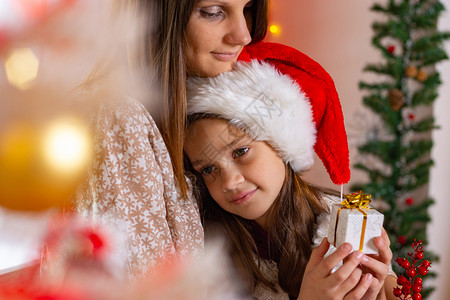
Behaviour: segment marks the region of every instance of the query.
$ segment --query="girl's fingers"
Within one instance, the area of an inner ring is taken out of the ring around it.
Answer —
[[[361,261],[361,264],[372,271],[376,277],[380,279],[385,277],[386,275],[387,277],[388,267],[389,269],[388,264],[381,262],[374,258],[365,255]]]
[[[335,286],[336,285],[340,285],[344,282],[348,280],[355,270],[355,269],[359,269],[359,264],[361,263],[361,259],[365,256],[361,253],[362,252],[356,251],[349,255],[348,255],[346,260],[345,261],[339,269],[330,275],[329,276],[330,282],[333,282]]]
[[[362,274],[362,269],[358,267],[357,266],[346,279],[347,280],[344,280],[338,289],[340,291],[344,291],[346,295],[349,291],[350,291],[354,289],[360,281],[362,277],[363,273]]]
[[[321,243],[317,248],[313,249],[311,254],[310,259],[305,269],[305,273],[312,269],[321,262],[324,258],[324,256],[327,252],[330,244],[326,238],[324,238]]]
[[[381,237],[377,237],[374,239],[374,243],[377,248],[378,248],[379,252],[379,260],[384,263],[387,264],[391,263],[392,257],[392,252],[390,248],[390,243],[389,239],[385,230],[383,228]]]
[[[361,279],[357,286],[344,297],[344,300],[362,299],[368,290],[373,279],[372,275],[369,272],[368,274],[364,274],[361,278]]]
[[[321,277],[325,277],[329,275],[334,267],[349,254],[352,250],[352,246],[348,243],[344,243],[344,244],[337,248],[337,250],[324,259],[318,264],[316,270],[317,268],[318,275]]]

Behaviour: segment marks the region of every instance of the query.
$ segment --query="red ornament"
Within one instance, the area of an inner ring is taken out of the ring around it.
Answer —
[[[414,284],[412,288],[412,291],[415,293],[420,293],[421,289],[422,291],[422,286],[418,285],[416,285]]]
[[[422,286],[422,278],[418,277],[417,276],[414,280],[414,285],[417,285]]]
[[[408,268],[406,272],[407,276],[411,278],[413,278],[417,273],[417,271],[415,267],[410,267],[412,268]]]
[[[415,119],[415,115],[413,113],[409,113],[411,114],[408,114],[408,118],[411,122],[412,121]]]
[[[424,256],[422,242],[423,241],[414,239],[414,241],[411,246],[415,252],[407,252],[408,259],[400,257],[396,257],[395,261],[399,266],[405,269],[405,272],[399,276],[397,280],[397,284],[400,285],[395,289],[394,287],[393,295],[403,300],[409,299],[410,300],[418,299],[421,300],[422,296],[420,293],[422,289],[422,278],[419,277],[426,275],[431,264],[428,260],[423,260],[419,265],[419,261],[423,259]],[[399,239],[402,237],[404,236],[400,236]]]
[[[395,47],[392,45],[391,45],[387,47],[387,51],[391,54],[393,54],[394,50],[395,52]]]
[[[421,266],[425,267],[426,268],[430,267],[431,263],[427,260],[423,260],[425,261],[422,261]]]
[[[422,266],[419,266],[417,270],[418,273],[423,276],[427,274],[428,271],[426,267]]]
[[[405,262],[404,260],[402,267],[405,269],[409,269],[410,265],[410,262],[406,260]]]
[[[403,245],[404,244],[406,243],[406,237],[402,235],[400,236],[399,236],[397,240],[399,244]]]
[[[413,204],[413,198],[411,197],[409,197],[405,199],[406,206],[407,204],[408,206]]]
[[[398,288],[400,287],[395,287],[397,288],[394,288],[393,294],[397,297],[400,297],[402,294],[402,289]]]
[[[416,252],[415,254],[415,258],[418,259],[418,260],[423,259],[423,252]]]
[[[412,295],[412,299],[415,300],[421,300],[422,299],[422,295],[419,293],[415,293]]]
[[[397,280],[397,284],[398,284],[402,286],[407,282],[407,280],[405,276],[401,275],[400,275]]]
[[[403,295],[407,295],[410,294],[410,287],[405,285],[405,286],[402,287],[402,293]]]

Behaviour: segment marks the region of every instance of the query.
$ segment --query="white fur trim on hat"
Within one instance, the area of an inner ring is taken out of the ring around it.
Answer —
[[[215,77],[205,78],[194,77],[188,80],[188,114],[203,113],[214,114],[230,121],[231,124],[243,129],[256,140],[265,141],[275,149],[283,160],[290,165],[295,172],[306,170],[312,165],[314,157],[314,146],[316,139],[316,128],[313,120],[311,104],[299,87],[289,76],[281,74],[269,64],[255,60],[249,63],[239,63],[233,71],[223,73]]]

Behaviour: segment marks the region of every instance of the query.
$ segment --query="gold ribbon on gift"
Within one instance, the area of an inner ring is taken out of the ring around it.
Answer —
[[[339,218],[339,214],[342,209],[356,209],[363,214],[363,221],[360,242],[359,250],[361,253],[363,249],[365,232],[367,221],[367,213],[362,209],[372,209],[369,205],[371,201],[371,194],[365,194],[361,191],[357,192],[359,193],[343,194],[346,199],[341,202],[342,207],[338,209],[336,219],[334,237],[334,241],[333,245],[336,246],[336,239],[337,229]]]

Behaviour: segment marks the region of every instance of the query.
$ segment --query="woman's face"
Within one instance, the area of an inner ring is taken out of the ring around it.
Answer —
[[[231,70],[244,46],[250,43],[251,39],[250,33],[251,15],[251,9],[252,1],[246,0],[197,0],[192,14],[186,29],[186,39],[187,43],[184,48],[188,74],[199,76],[214,76],[226,71]]]

